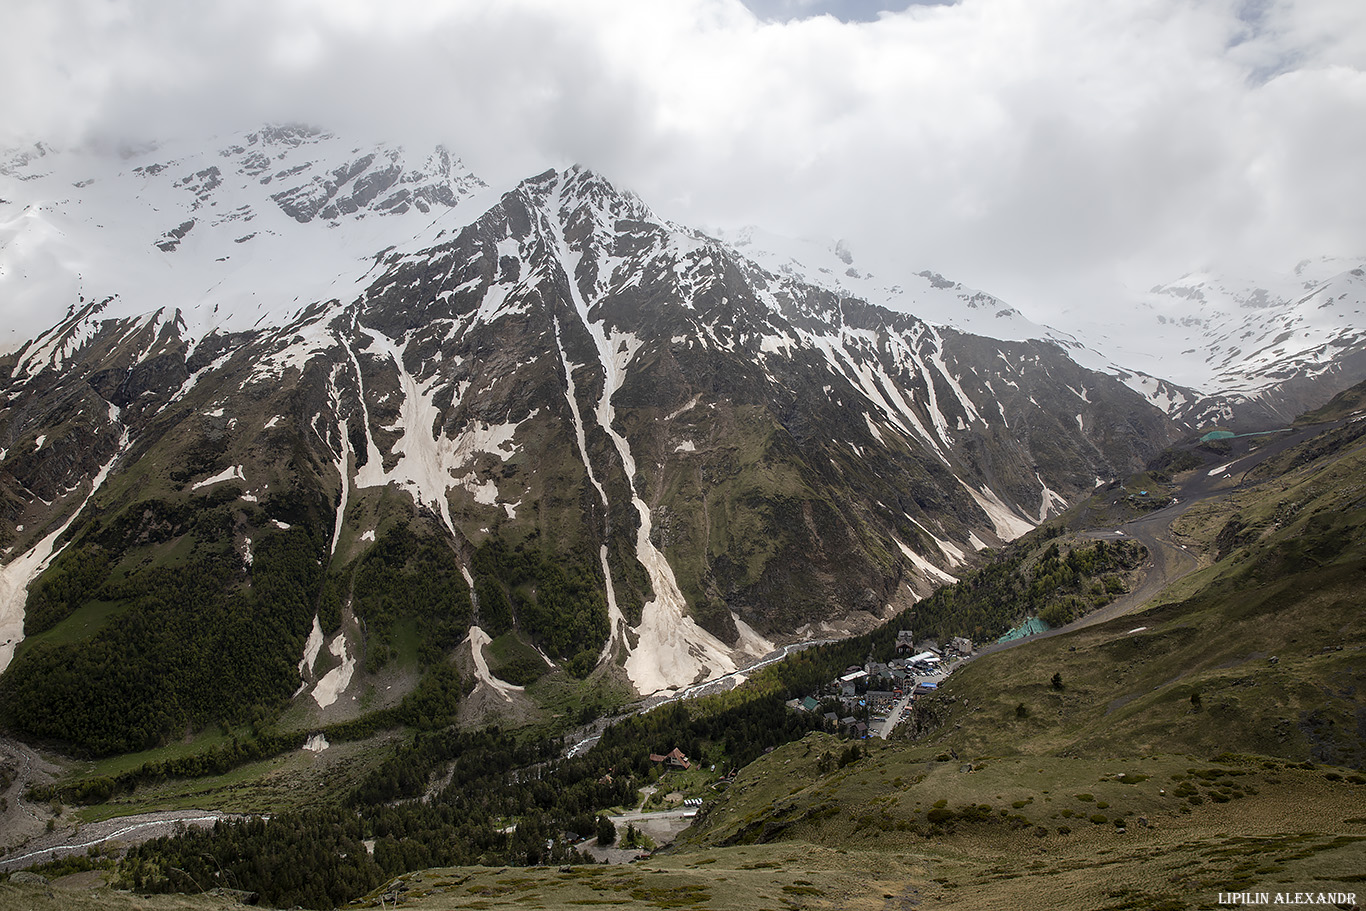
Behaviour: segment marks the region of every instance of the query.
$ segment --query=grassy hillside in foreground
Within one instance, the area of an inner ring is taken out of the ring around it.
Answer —
[[[1213,762],[1164,755],[1132,760],[1017,758],[942,761],[911,745],[870,743],[860,759],[830,770],[848,744],[818,733],[776,750],[743,771],[725,799],[708,804],[686,843],[630,866],[460,867],[426,869],[392,879],[348,907],[393,907],[399,894],[405,908],[438,911],[472,909],[686,908],[713,911],[791,911],[795,909],[994,909],[1024,906],[1062,910],[1217,908],[1218,893],[1238,890],[1362,892],[1366,859],[1366,778],[1282,761],[1244,758]],[[0,886],[0,907],[121,909],[129,907],[127,893],[68,891],[59,879],[46,903],[42,887]],[[137,907],[223,907],[203,898],[158,896]]]
[[[224,911],[243,908],[241,900],[233,895],[177,895],[143,896],[104,888],[92,889],[92,875],[60,879],[52,885],[17,885],[0,882],[0,909],[22,909],[26,911],[67,911],[72,908],[90,909],[94,911]]]
[[[776,851],[812,846],[864,856],[870,870],[920,863],[925,873],[904,873],[903,890],[917,889],[928,907],[994,908],[1023,906],[1057,908],[1195,908],[1215,906],[1218,892],[1295,882],[1289,888],[1358,891],[1366,860],[1366,779],[1280,761],[1244,758],[1213,762],[1163,754],[1130,759],[1073,759],[1054,757],[979,758],[969,762],[904,744],[873,744],[863,758],[833,772],[827,769],[839,746],[814,735],[774,753],[745,771],[725,799],[707,809],[680,850],[709,856],[719,847],[747,844]],[[898,893],[864,890],[865,907],[913,907],[907,903],[875,904]],[[857,907],[852,903],[809,903],[810,907]]]
[[[918,720],[923,741],[964,755],[1021,753],[1091,756],[1139,755],[1155,750],[1211,755],[1231,750],[1360,767],[1366,760],[1366,567],[1366,425],[1350,425],[1292,449],[1263,465],[1232,496],[1195,507],[1172,529],[1210,564],[1179,583],[1183,598],[1098,626],[977,659],[954,674],[939,696],[921,702]],[[1053,674],[1061,675],[1061,689],[1052,685]]]

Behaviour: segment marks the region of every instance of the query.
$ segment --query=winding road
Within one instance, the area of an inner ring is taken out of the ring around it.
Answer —
[[[1172,504],[1125,523],[1113,531],[1088,533],[1089,538],[1108,540],[1135,540],[1149,551],[1148,568],[1141,583],[1133,592],[1068,624],[1022,639],[986,646],[974,654],[974,658],[1030,642],[1101,624],[1138,611],[1175,582],[1199,568],[1198,558],[1172,539],[1171,525],[1196,503],[1227,496],[1246,487],[1246,474],[1261,463],[1319,434],[1349,424],[1350,419],[1336,422],[1286,429],[1279,437],[1253,449],[1253,440],[1266,441],[1266,436],[1234,438],[1231,442],[1235,450],[1215,468],[1204,467],[1193,470],[1180,484]]]

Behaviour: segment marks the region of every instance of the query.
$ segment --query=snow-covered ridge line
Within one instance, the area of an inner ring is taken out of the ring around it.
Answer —
[[[412,154],[392,145],[362,145],[320,130],[274,127],[220,139],[171,143],[139,149],[127,157],[89,150],[50,150],[44,156],[12,158],[0,176],[0,196],[10,202],[0,222],[0,295],[31,312],[62,312],[82,298],[101,301],[104,310],[32,350],[22,369],[31,374],[45,365],[59,366],[103,320],[142,317],[176,300],[181,337],[191,342],[210,334],[283,326],[308,302],[347,297],[373,266],[375,253],[400,243],[417,249],[453,223],[446,215],[475,212],[488,198],[487,186],[444,148]]]
[[[1139,447],[1171,427],[1116,384],[1065,365],[1048,343],[993,344],[918,317],[890,313],[849,289],[868,278],[858,269],[838,294],[808,286],[800,268],[773,274],[734,249],[640,213],[592,174],[576,169],[533,179],[443,241],[469,212],[451,208],[439,231],[433,218],[418,231],[352,262],[328,287],[328,303],[296,296],[267,305],[242,302],[254,330],[230,337],[193,335],[173,310],[44,339],[46,363],[86,364],[124,340],[116,355],[125,360],[168,352],[174,398],[218,431],[236,413],[271,445],[301,438],[322,473],[306,480],[334,506],[329,551],[351,557],[376,535],[344,521],[363,507],[372,526],[376,488],[394,483],[453,537],[462,560],[484,535],[512,534],[568,502],[570,536],[599,550],[610,630],[600,659],[624,661],[631,680],[646,693],[721,672],[763,641],[736,618],[741,644],[731,648],[692,621],[681,587],[696,591],[696,566],[668,562],[695,528],[677,518],[671,471],[698,469],[705,481],[727,456],[728,402],[705,391],[740,387],[764,408],[792,408],[797,420],[781,423],[807,450],[826,448],[836,456],[818,483],[859,496],[874,489],[857,469],[861,459],[908,492],[920,481],[907,466],[923,468],[934,482],[954,476],[942,498],[871,494],[882,512],[868,520],[871,539],[890,544],[888,521],[915,521],[923,535],[901,525],[902,551],[920,580],[939,583],[967,559],[966,549],[1018,536],[1066,504],[1079,484],[1132,456],[1104,439],[1107,422],[1129,420]],[[569,501],[538,497],[534,486],[547,482],[533,455],[539,446],[562,445],[571,420],[579,458],[607,518],[638,526],[624,559],[640,559],[655,592],[636,631],[629,629],[615,591],[605,528],[581,516],[580,489]],[[926,272],[916,281],[976,319],[1016,324],[1001,302]],[[266,448],[233,438],[229,452],[246,463],[193,484],[191,492],[252,473],[254,485],[276,475]],[[1187,403],[1187,391],[1103,361],[1105,368],[1172,412]],[[233,262],[259,254],[281,206],[255,212],[227,252]],[[212,247],[206,219],[184,234],[175,252],[157,250],[160,265],[197,262]],[[221,391],[249,373],[249,394],[291,396],[274,417],[241,407]],[[363,232],[381,221],[376,217],[327,227],[323,216],[284,225],[309,234]],[[760,582],[729,603],[754,608],[755,625],[774,622]],[[674,418],[708,400],[681,426],[640,431],[643,419]],[[814,611],[847,609],[843,576]],[[338,193],[316,187],[290,203],[327,205]],[[1055,431],[1080,447],[1043,447],[1037,434]],[[201,309],[190,324],[215,332],[239,317],[213,323]],[[814,425],[800,409],[828,396]],[[31,463],[52,457],[54,436],[38,436],[43,452]],[[34,445],[34,431],[15,436],[14,448]],[[1065,356],[1084,349],[1049,336]],[[169,421],[162,390],[153,402]],[[692,371],[705,363],[714,384]],[[550,335],[560,363],[548,360]],[[644,480],[667,482],[647,492]]]

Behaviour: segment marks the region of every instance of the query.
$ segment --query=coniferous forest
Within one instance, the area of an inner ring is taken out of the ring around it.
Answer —
[[[589,751],[566,759],[564,740],[491,728],[469,732],[453,725],[455,711],[468,685],[452,672],[436,675],[391,711],[327,729],[330,740],[364,737],[384,726],[402,725],[412,731],[399,748],[354,787],[341,805],[287,812],[262,821],[229,822],[149,842],[131,851],[121,869],[122,882],[138,891],[198,891],[213,884],[258,891],[266,902],[279,906],[333,907],[363,894],[400,872],[432,866],[469,864],[528,865],[582,861],[571,846],[595,833],[600,810],[636,804],[639,789],[661,774],[648,755],[679,748],[692,759],[724,770],[741,768],[768,750],[826,726],[822,715],[788,710],[786,700],[817,691],[851,664],[894,656],[897,629],[910,625],[939,636],[1003,632],[1023,616],[1060,604],[1093,605],[1113,596],[1103,580],[1117,577],[1143,557],[1138,545],[1097,542],[1065,551],[1046,537],[1047,544],[1011,547],[968,579],[942,590],[872,633],[806,650],[760,671],[738,690],[689,702],[676,702],[612,723]],[[198,774],[213,774],[226,765],[299,746],[292,738],[265,738],[232,747]],[[170,774],[196,774],[191,767],[137,769],[124,780],[92,787],[86,799],[101,799],[109,788],[128,788]],[[485,572],[509,556],[485,554]],[[69,789],[56,796],[80,800],[82,795]]]

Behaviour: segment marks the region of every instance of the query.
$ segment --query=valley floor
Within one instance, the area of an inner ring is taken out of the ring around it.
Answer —
[[[112,848],[120,849],[158,837],[172,835],[189,825],[211,825],[218,820],[240,818],[238,814],[196,810],[174,810],[153,812],[120,817],[68,828],[64,827],[34,837],[29,843],[0,859],[0,872],[18,870],[72,856],[82,856],[92,849]]]

